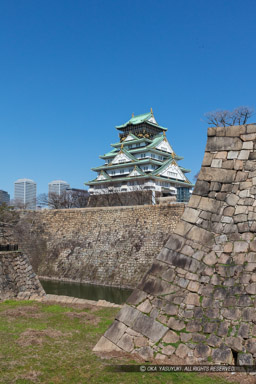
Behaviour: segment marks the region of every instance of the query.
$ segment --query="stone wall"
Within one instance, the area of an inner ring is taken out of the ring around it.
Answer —
[[[160,250],[177,224],[184,210],[184,204],[175,203],[168,206],[146,206],[124,207],[93,208],[60,210],[47,210],[35,212],[29,211],[23,212],[19,223],[16,227],[16,237],[20,247],[29,256],[34,270],[40,276],[57,279],[133,288],[138,284]]]
[[[215,363],[253,365],[256,359],[256,125],[246,125],[221,128],[209,128],[206,149],[201,170],[192,196],[179,223],[140,284],[139,284],[117,316],[115,321],[96,345],[95,351],[108,351],[115,350],[136,353],[148,361],[154,358],[171,363],[179,358],[188,363]]]
[[[12,251],[8,252],[0,252],[0,300],[2,300],[19,297],[20,298],[32,299],[39,296],[41,297],[45,295],[45,293],[36,275],[33,271],[29,259],[25,255],[18,251]]]

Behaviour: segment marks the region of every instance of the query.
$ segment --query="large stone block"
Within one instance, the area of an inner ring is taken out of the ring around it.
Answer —
[[[112,343],[117,344],[120,339],[123,335],[125,331],[127,328],[128,327],[119,321],[114,321],[114,322],[108,329],[105,333],[104,336],[112,342]]]
[[[223,344],[220,348],[215,348],[217,349],[213,350],[212,357],[213,362],[221,364],[232,364],[233,362],[233,355],[231,349]]]
[[[197,220],[199,216],[200,212],[200,210],[199,209],[195,209],[187,207],[184,212],[182,218],[183,220],[188,222],[191,223],[196,223]]]
[[[114,343],[109,340],[103,336],[102,336],[98,342],[93,349],[93,352],[106,352],[121,351],[121,348],[120,348]]]
[[[198,177],[199,180],[212,181],[214,181],[222,183],[231,183],[235,180],[236,172],[235,170],[221,169],[212,168],[206,167],[202,167],[200,173]]]
[[[254,360],[252,355],[247,353],[239,353],[237,357],[237,364],[242,366],[249,365],[247,366],[252,366],[254,364]]]
[[[136,319],[133,325],[133,329],[138,332],[152,340],[152,341],[156,343],[157,342],[167,333],[168,329],[169,328],[161,324],[155,320],[147,316],[140,313],[138,317]]]
[[[210,152],[230,150],[238,150],[238,151],[242,149],[242,144],[243,144],[241,139],[237,137],[209,137],[207,141],[206,150]]]
[[[205,181],[200,181],[199,179],[196,183],[193,193],[196,195],[203,196],[207,196],[210,190],[210,183]]]
[[[127,300],[127,303],[130,304],[137,305],[146,299],[147,295],[146,293],[138,289],[135,289],[132,293]]]
[[[163,342],[168,344],[169,343],[175,343],[179,341],[180,339],[180,337],[176,332],[169,330],[166,334],[163,339]]]
[[[222,204],[220,201],[215,201],[217,200],[205,197],[202,197],[200,203],[198,207],[198,210],[200,212],[199,210],[208,211],[214,213],[218,213]]]
[[[117,344],[118,348],[119,347],[123,350],[127,352],[131,352],[134,348],[133,338],[129,335],[128,334],[124,334],[121,338]]]
[[[128,326],[132,326],[136,318],[140,313],[138,310],[128,305],[124,305],[124,306],[119,312],[116,317],[116,319],[125,324]]]
[[[214,237],[213,233],[210,232],[201,228],[194,226],[189,232],[186,237],[189,239],[202,244],[206,244],[206,243],[210,244],[213,242],[214,238]]]
[[[190,265],[192,261],[191,257],[186,256],[174,251],[170,250],[168,250],[167,247],[165,252],[161,252],[157,257],[157,259],[174,266],[177,267],[188,270]]]

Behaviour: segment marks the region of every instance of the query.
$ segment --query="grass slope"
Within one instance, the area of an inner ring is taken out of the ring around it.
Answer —
[[[219,378],[189,373],[122,373],[108,372],[106,368],[112,364],[134,364],[133,360],[102,359],[92,353],[92,349],[101,336],[112,322],[118,310],[114,308],[82,307],[55,305],[26,301],[6,301],[0,304],[0,383],[9,384],[13,383],[20,384],[31,383],[62,384],[109,383],[114,384],[139,383],[208,384],[223,384],[227,382]]]

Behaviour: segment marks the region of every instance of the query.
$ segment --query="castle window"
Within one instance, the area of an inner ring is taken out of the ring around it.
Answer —
[[[170,177],[175,178],[177,177],[177,173],[175,172],[167,171],[167,175]]]

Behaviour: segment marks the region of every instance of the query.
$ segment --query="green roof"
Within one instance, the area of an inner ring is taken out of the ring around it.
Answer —
[[[135,177],[136,177],[136,179],[140,178],[149,179],[153,179],[165,181],[173,182],[173,184],[177,184],[189,187],[190,188],[195,187],[193,186],[195,185],[188,181],[188,182],[181,181],[174,179],[167,178],[159,176],[155,176],[155,175],[150,174],[148,175],[140,175],[142,176],[128,177],[129,176],[124,177],[120,177],[112,178],[107,180],[101,181],[97,181],[96,179],[89,182],[83,183],[86,185],[94,185],[111,182],[120,181],[134,180]]]
[[[126,127],[129,125],[137,125],[142,123],[145,122],[155,127],[159,128],[163,130],[167,130],[167,128],[162,127],[158,125],[158,124],[148,120],[153,117],[154,118],[153,112],[149,112],[149,113],[142,114],[140,115],[134,116],[128,121],[124,124],[119,126],[116,126],[116,129],[121,129]]]
[[[155,159],[149,158],[144,158],[142,159],[138,159],[135,161],[120,163],[111,165],[107,164],[108,165],[104,164],[104,165],[92,168],[91,168],[92,170],[97,172],[101,170],[106,170],[115,168],[128,167],[132,166],[137,165],[143,164],[150,163],[161,166],[163,164],[162,161],[159,161]]]
[[[133,140],[125,141],[112,144],[110,145],[113,147],[117,148],[121,146],[123,144],[125,146],[127,146],[133,144],[140,143],[145,141],[146,142],[150,143],[153,141],[150,139],[146,138],[142,137],[144,138],[137,138]]]
[[[161,155],[169,157],[172,155],[170,153],[163,151],[160,149],[153,148],[149,148],[149,146],[143,146],[145,147],[141,147],[130,149],[129,148],[129,152],[130,154],[137,153],[143,153],[148,151],[149,149],[150,151],[150,152],[154,153],[157,155]],[[104,159],[112,158],[116,156],[118,153],[119,152],[115,152],[115,153],[112,151],[102,156],[99,156],[99,158]],[[178,161],[179,160],[183,160],[183,157],[177,156],[179,155],[174,154],[174,159]]]
[[[159,175],[159,172],[163,171],[167,167],[174,161],[174,162],[181,171],[182,171],[178,165],[174,160],[174,159],[169,159],[165,161],[161,167],[157,169],[152,172],[153,175]],[[191,183],[187,178],[184,174],[184,176],[185,178],[190,185]]]

